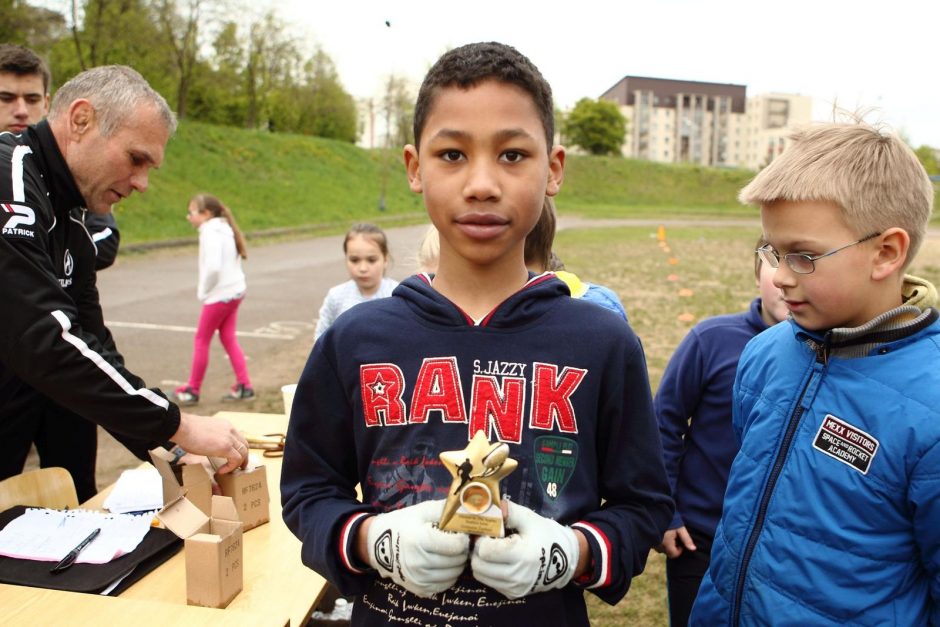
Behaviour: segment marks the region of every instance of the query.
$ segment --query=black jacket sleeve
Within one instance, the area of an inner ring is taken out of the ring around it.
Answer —
[[[158,390],[147,389],[139,378],[126,370],[114,351],[107,350],[95,335],[83,329],[78,308],[63,286],[71,263],[67,254],[68,230],[72,226],[67,211],[55,213],[45,192],[43,177],[28,156],[17,158],[5,149],[0,151],[0,294],[0,321],[0,380],[17,377],[59,404],[114,432],[136,438],[161,441],[168,440],[179,428],[179,409]],[[63,278],[57,272],[56,263],[64,264]]]

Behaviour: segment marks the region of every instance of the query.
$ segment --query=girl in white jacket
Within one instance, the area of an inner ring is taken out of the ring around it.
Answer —
[[[255,397],[248,374],[244,354],[236,338],[237,312],[246,291],[246,279],[240,261],[247,256],[246,244],[230,210],[217,198],[209,194],[197,194],[189,203],[187,220],[199,231],[199,276],[197,297],[204,302],[194,340],[194,351],[189,382],[175,391],[176,400],[183,406],[198,403],[200,389],[208,363],[210,342],[217,330],[235,373],[236,383],[221,400],[247,400]]]

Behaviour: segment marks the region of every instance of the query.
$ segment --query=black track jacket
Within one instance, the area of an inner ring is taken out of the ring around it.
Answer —
[[[140,378],[125,369],[112,341],[107,349],[99,339],[102,329],[86,330],[83,326],[91,319],[76,300],[79,284],[94,287],[94,266],[77,262],[70,248],[88,236],[80,222],[72,219],[72,210],[85,204],[46,121],[18,135],[0,132],[0,417],[25,383],[65,407],[117,434],[154,441],[167,441],[179,427],[179,409],[158,390],[148,389]],[[100,308],[95,317],[100,321]]]

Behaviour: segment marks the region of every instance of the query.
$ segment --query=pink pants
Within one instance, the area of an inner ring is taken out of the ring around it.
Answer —
[[[203,305],[194,341],[194,350],[190,376],[188,384],[195,392],[199,392],[209,362],[209,347],[216,330],[219,331],[220,340],[228,356],[235,374],[237,383],[243,384],[247,387],[251,387],[244,354],[236,338],[237,312],[243,298]]]

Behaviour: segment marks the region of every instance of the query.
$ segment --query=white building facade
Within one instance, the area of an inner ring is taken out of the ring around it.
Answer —
[[[616,103],[627,120],[627,131],[622,148],[623,156],[669,163],[694,163],[707,166],[760,169],[782,152],[787,143],[786,137],[793,128],[811,121],[812,99],[802,95],[773,93],[747,98],[744,85],[627,76],[603,94],[602,98]]]

